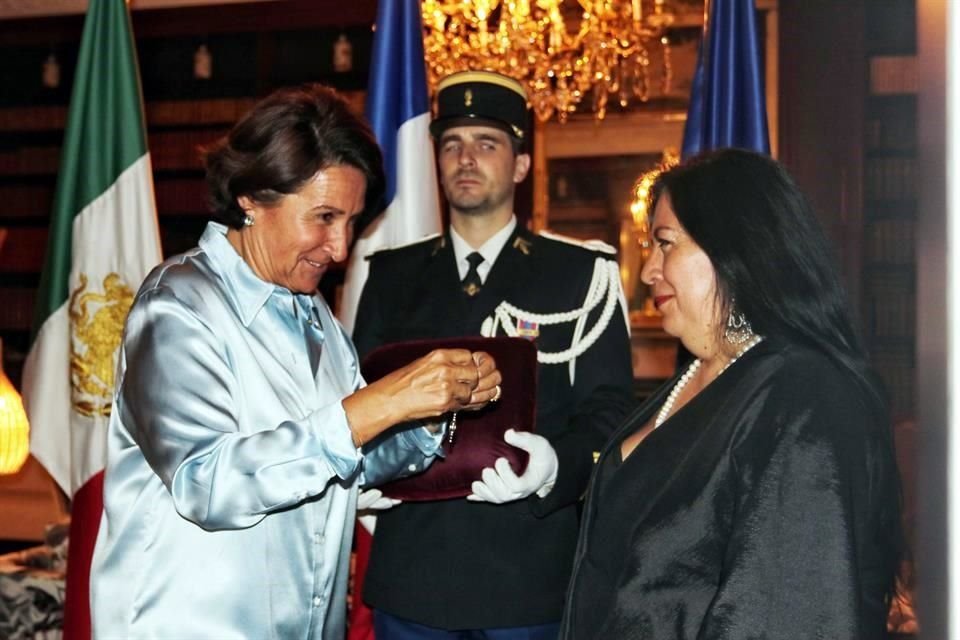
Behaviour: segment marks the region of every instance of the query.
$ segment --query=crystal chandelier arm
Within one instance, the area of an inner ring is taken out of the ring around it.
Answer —
[[[598,119],[603,119],[611,96],[625,108],[631,99],[646,101],[650,96],[650,74],[654,73],[648,51],[656,48],[664,50],[662,71],[657,70],[665,94],[670,89],[671,63],[667,30],[675,21],[671,0],[578,0],[578,4],[566,7],[562,0],[423,0],[423,10],[428,78],[433,88],[440,78],[458,71],[486,69],[503,73],[527,84],[530,105],[541,122],[555,116],[562,122],[586,100]]]

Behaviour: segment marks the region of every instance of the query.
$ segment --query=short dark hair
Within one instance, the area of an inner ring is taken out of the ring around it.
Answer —
[[[276,91],[262,100],[236,124],[226,136],[204,150],[207,184],[210,203],[215,218],[234,229],[243,226],[244,213],[236,200],[243,195],[261,204],[274,204],[286,195],[295,193],[320,171],[331,166],[349,165],[362,172],[366,180],[364,210],[356,222],[356,236],[384,207],[385,179],[381,152],[368,125],[352,112],[347,102],[333,90],[320,85],[313,84]]]

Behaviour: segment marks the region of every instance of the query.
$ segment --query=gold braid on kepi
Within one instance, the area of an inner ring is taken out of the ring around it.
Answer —
[[[437,139],[448,127],[478,125],[492,126],[502,129],[515,138],[522,140],[526,138],[528,116],[526,92],[521,84],[513,78],[489,71],[464,71],[447,76],[438,83],[437,94],[437,113],[430,125],[431,134]]]

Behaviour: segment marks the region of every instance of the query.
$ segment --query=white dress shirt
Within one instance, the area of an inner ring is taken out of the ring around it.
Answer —
[[[492,236],[478,249],[472,248],[456,231],[451,225],[450,230],[451,240],[459,274],[459,278],[462,282],[469,268],[469,263],[465,257],[476,251],[485,258],[476,269],[481,281],[484,284],[488,275],[499,254],[517,225],[515,214],[504,227]]]

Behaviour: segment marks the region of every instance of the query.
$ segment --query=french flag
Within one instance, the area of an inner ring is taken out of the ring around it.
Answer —
[[[352,333],[359,299],[368,274],[367,256],[381,249],[412,242],[441,230],[441,222],[433,145],[429,134],[430,110],[427,90],[422,26],[419,0],[391,0],[379,2],[368,87],[366,116],[383,151],[386,177],[386,211],[366,229],[353,248],[337,315],[348,332]],[[371,640],[373,636],[372,613],[362,602],[363,580],[372,539],[371,532],[364,528],[369,518],[356,530],[356,560],[347,640]]]
[[[348,332],[352,332],[359,300],[368,272],[367,257],[378,250],[411,242],[442,230],[433,146],[429,134],[430,109],[427,90],[422,26],[419,0],[391,0],[379,3],[366,103],[366,116],[383,151],[386,176],[386,211],[366,229],[354,246],[346,274],[338,315]]]
[[[682,147],[682,158],[686,159],[702,151],[727,147],[736,147],[769,154],[770,150],[760,46],[756,24],[756,12],[753,0],[711,0],[692,87]]]

